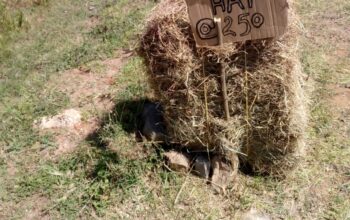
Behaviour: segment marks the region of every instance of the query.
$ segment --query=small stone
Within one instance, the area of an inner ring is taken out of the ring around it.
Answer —
[[[81,116],[80,112],[74,109],[69,109],[67,110],[66,110],[60,114],[50,117],[44,117],[42,118],[38,121],[34,121],[34,126],[35,126],[41,129],[45,129],[60,128],[74,127],[76,125],[81,122]]]
[[[165,136],[166,131],[165,126],[163,121],[163,117],[160,105],[155,103],[145,103],[143,111],[141,115],[141,131],[142,135],[146,137],[148,141],[165,141],[165,140],[166,134]]]
[[[260,213],[256,210],[255,209],[251,209],[251,210],[243,215],[242,220],[269,220],[272,219],[268,216],[264,214]]]
[[[210,162],[207,157],[203,156],[204,155],[200,155],[198,156],[197,156],[194,162],[194,165],[193,172],[199,176],[203,178],[208,179],[210,174],[210,169],[211,165]]]
[[[96,9],[97,8],[93,5],[89,5],[88,8],[89,11],[92,11]]]
[[[173,171],[184,172],[188,172],[188,171],[190,168],[190,161],[187,155],[184,154],[180,152],[175,151],[171,150],[173,151],[166,152],[164,155],[167,160],[167,164],[171,170],[172,169]]]
[[[211,161],[212,162],[213,172],[211,179],[212,186],[213,186],[215,190],[219,193],[225,193],[227,187],[229,183],[233,181],[235,176],[237,175],[239,162],[238,157],[236,154],[230,156],[230,164],[225,160],[223,156],[214,156]]]

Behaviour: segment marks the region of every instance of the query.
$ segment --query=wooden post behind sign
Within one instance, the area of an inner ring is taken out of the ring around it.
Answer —
[[[230,116],[229,109],[227,92],[226,77],[225,71],[224,64],[220,62],[219,67],[219,71],[221,76],[221,80],[222,92],[224,108],[225,112],[225,116],[226,120],[229,120]],[[223,38],[222,29],[221,18],[214,18],[214,22],[215,22],[218,28],[218,33],[219,47],[222,47],[223,45]]]

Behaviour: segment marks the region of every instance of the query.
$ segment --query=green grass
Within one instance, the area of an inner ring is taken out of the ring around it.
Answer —
[[[124,0],[118,1],[79,1],[64,0],[60,1],[40,1],[38,5],[31,1],[23,1],[22,5],[12,2],[9,7],[0,7],[0,30],[7,30],[0,33],[0,120],[0,219],[23,219],[28,216],[27,210],[37,210],[41,216],[54,219],[99,218],[112,219],[129,218],[210,219],[227,218],[236,219],[245,211],[255,208],[277,219],[349,219],[350,195],[349,173],[350,139],[338,131],[346,125],[335,119],[329,101],[333,94],[328,85],[347,83],[350,79],[343,69],[350,69],[347,57],[338,57],[337,52],[343,46],[336,46],[343,41],[333,39],[335,30],[323,28],[329,25],[327,15],[341,14],[337,21],[340,28],[350,20],[350,4],[343,0],[330,1],[323,0],[298,2],[298,10],[307,31],[301,41],[301,58],[305,72],[314,86],[310,103],[311,119],[308,134],[307,155],[300,161],[300,165],[282,181],[265,177],[240,175],[234,189],[229,189],[227,195],[216,195],[205,181],[194,177],[167,171],[163,166],[162,150],[152,145],[137,143],[133,132],[137,124],[136,118],[149,92],[145,75],[146,69],[140,57],[135,56],[128,61],[119,73],[115,83],[113,96],[116,106],[111,113],[103,116],[101,128],[92,136],[79,144],[75,151],[54,159],[44,156],[43,152],[52,152],[56,147],[51,135],[41,135],[31,127],[34,120],[43,116],[54,114],[70,106],[69,95],[51,88],[53,77],[68,69],[80,67],[103,73],[100,60],[118,56],[122,49],[133,49],[137,42],[137,34],[142,26],[145,17],[155,3],[141,3]],[[16,172],[11,174],[13,166]]]
[[[125,11],[126,6],[137,6],[135,2],[131,4],[127,1],[66,1],[50,1],[40,4],[34,4],[30,3],[18,6],[8,2],[8,7],[3,7],[5,2],[0,4],[1,15],[0,86],[0,148],[1,152],[0,163],[1,178],[0,199],[3,203],[10,204],[14,201],[19,201],[37,194],[50,198],[50,202],[47,206],[48,211],[69,218],[76,215],[82,207],[86,206],[100,214],[107,205],[112,202],[107,199],[119,189],[126,194],[131,186],[138,182],[138,174],[144,163],[140,161],[129,161],[124,158],[120,159],[116,153],[93,148],[82,154],[77,153],[68,159],[57,163],[48,161],[41,157],[39,152],[54,145],[50,136],[39,135],[32,127],[34,120],[42,116],[55,114],[70,104],[69,97],[63,93],[47,87],[47,83],[53,74],[58,74],[62,71],[84,65],[90,65],[90,61],[102,60],[112,56],[118,56],[118,50],[131,48],[134,44],[135,34],[142,24],[142,20],[151,7],[153,3],[145,3],[142,8],[138,7]],[[136,66],[140,66],[140,59],[135,59],[126,67],[124,82],[128,82],[123,95],[139,96],[140,83],[127,81],[135,77],[129,76]],[[106,138],[111,139],[115,136],[128,142],[128,134],[119,129],[117,122],[110,121],[108,127],[114,127],[115,132],[106,132]],[[10,158],[15,158],[14,163],[18,171],[15,177],[9,176],[7,169]],[[76,184],[77,189],[65,199],[65,193],[71,189],[72,185]],[[91,17],[99,17],[96,25],[89,26]],[[18,23],[20,19],[15,14],[20,14],[26,26],[22,28]],[[25,216],[23,212],[17,212],[17,217]],[[67,172],[75,173],[69,176]],[[9,211],[7,217],[12,216]],[[31,203],[36,201],[27,201]]]
[[[148,89],[145,76],[143,63],[141,57],[134,57],[124,67],[121,72],[122,76],[117,80],[116,84],[121,85],[122,89],[116,96],[114,100],[116,104],[113,112],[107,116],[103,123],[105,123],[98,135],[98,140],[103,143],[110,142],[121,144],[121,146],[117,146],[128,152],[128,148],[129,148],[136,144],[128,134],[130,132],[135,131],[137,124],[137,116],[141,113]]]
[[[337,51],[344,49],[349,52],[350,48],[349,45],[345,46],[336,38],[347,36],[343,31],[344,25],[350,20],[349,2],[340,0],[331,2],[324,1],[307,2],[299,8],[305,26],[308,31],[308,36],[303,39],[302,44],[302,58],[304,70],[310,77],[310,79],[315,81],[314,86],[314,90],[311,96],[312,100],[310,107],[311,113],[311,126],[309,134],[309,141],[311,149],[307,158],[308,162],[306,181],[311,181],[312,185],[316,184],[320,188],[319,192],[315,191],[316,200],[309,199],[306,207],[315,213],[308,214],[314,218],[333,219],[349,219],[350,215],[349,204],[350,206],[348,175],[345,171],[350,163],[350,151],[348,147],[350,142],[350,137],[340,134],[339,129],[347,125],[341,123],[335,118],[337,110],[329,103],[332,96],[331,85],[337,84],[341,85],[348,80],[349,75],[342,70],[350,67],[349,62],[345,61],[347,57],[337,55]],[[341,25],[335,27],[324,32],[320,31],[323,27],[328,26],[333,22]],[[321,15],[327,16],[341,15],[333,20],[319,17]],[[320,208],[315,210],[315,206]],[[311,35],[313,40],[309,38]]]
[[[46,209],[57,212],[63,217],[75,218],[81,209],[86,205],[87,211],[92,210],[96,211],[98,215],[102,215],[106,208],[113,203],[122,202],[130,196],[130,192],[135,185],[139,186],[141,177],[143,172],[147,172],[150,166],[146,160],[129,160],[120,157],[117,153],[112,151],[94,148],[81,150],[72,156],[61,161],[57,164],[50,162],[42,167],[34,175],[28,176],[24,176],[18,181],[15,193],[21,196],[16,199],[22,199],[34,194],[39,194],[51,199],[50,205],[48,203]]]
[[[7,150],[19,150],[40,140],[31,127],[33,120],[44,115],[51,115],[69,104],[66,96],[55,91],[51,94],[42,94],[42,90],[45,89],[45,82],[49,81],[50,76],[66,69],[77,67],[93,60],[106,58],[112,56],[120,48],[128,48],[134,33],[139,26],[150,4],[142,9],[133,9],[126,15],[121,13],[129,1],[118,1],[118,3],[104,3],[92,2],[102,19],[101,24],[91,29],[86,28],[89,16],[96,16],[86,8],[81,8],[87,1],[70,1],[58,2],[52,1],[45,7],[38,7],[23,9],[25,18],[30,25],[30,30],[18,32],[11,45],[11,52],[6,58],[1,60],[0,103],[0,117],[5,119],[0,126],[0,142],[5,142]],[[101,27],[106,27],[107,32],[97,33]],[[41,18],[46,18],[40,22],[35,21]]]

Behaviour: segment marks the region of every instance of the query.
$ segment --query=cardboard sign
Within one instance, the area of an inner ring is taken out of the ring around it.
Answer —
[[[196,42],[198,46],[217,46],[219,43],[219,38],[218,29],[222,30],[222,38],[223,43],[238,42],[242,41],[277,37],[283,34],[286,30],[288,19],[288,4],[287,0],[186,0],[192,29]],[[221,19],[221,27],[218,28],[218,23],[213,20]]]

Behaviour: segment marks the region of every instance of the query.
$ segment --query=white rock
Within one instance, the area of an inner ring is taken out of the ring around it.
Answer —
[[[268,216],[264,214],[260,213],[256,210],[255,209],[251,209],[251,210],[243,215],[242,220],[269,220],[272,219]]]
[[[81,122],[81,113],[78,111],[74,109],[69,109],[67,110],[66,110],[60,114],[50,117],[44,117],[39,120],[34,122],[34,125],[41,129],[63,128],[72,127],[73,127],[80,122]]]
[[[176,151],[171,150],[173,151],[166,152],[164,155],[166,157],[169,168],[175,171],[182,172],[186,172],[189,170],[190,166],[190,161],[188,157],[186,155]]]

